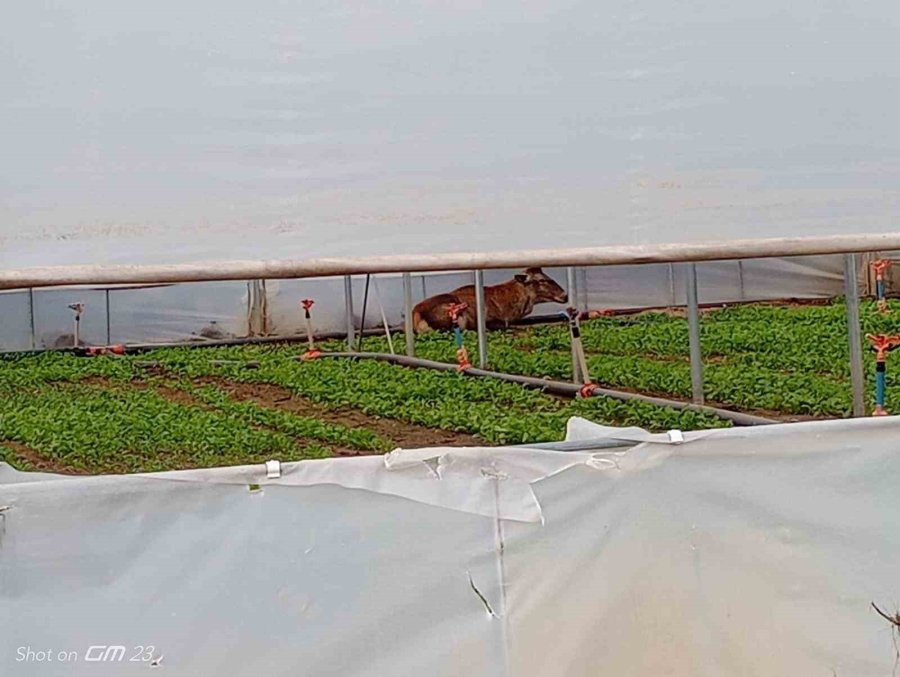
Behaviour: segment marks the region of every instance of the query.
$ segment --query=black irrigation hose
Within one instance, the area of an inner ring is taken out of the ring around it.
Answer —
[[[779,422],[772,419],[703,405],[596,387],[592,395],[625,401],[638,401],[679,410],[687,410],[714,415],[740,426],[749,426],[773,424]],[[577,397],[584,386],[554,380],[496,372],[472,367],[467,369],[463,373],[470,376],[493,378],[537,389],[553,394],[570,397]],[[415,368],[426,368],[444,371],[458,371],[458,365],[406,356],[367,352],[351,353],[322,353],[321,357],[361,359],[373,359]]]

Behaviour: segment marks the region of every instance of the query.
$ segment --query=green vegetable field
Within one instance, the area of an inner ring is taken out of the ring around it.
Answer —
[[[642,426],[651,430],[707,428],[727,423],[707,415],[609,399],[565,400],[507,383],[465,377],[460,374],[408,369],[379,362],[326,359],[304,362],[293,359],[304,346],[271,344],[239,347],[160,349],[136,356],[81,358],[61,352],[0,356],[0,458],[19,468],[78,473],[130,472],[262,462],[270,458],[286,460],[385,452],[395,447],[477,444],[510,444],[561,439],[568,417],[578,415],[605,424]],[[797,306],[751,305],[704,312],[702,324],[706,395],[711,404],[783,417],[846,416],[851,408],[844,307],[837,301],[829,305]],[[662,312],[585,321],[583,335],[593,379],[606,386],[685,399],[690,395],[687,327],[684,318]],[[568,380],[571,368],[567,329],[561,324],[491,333],[489,351],[492,369]],[[451,335],[433,334],[416,338],[418,356],[453,362],[455,351]],[[884,317],[865,302],[862,314],[864,332],[900,332],[900,306]],[[900,408],[900,385],[895,385],[889,361],[888,408]],[[387,351],[385,339],[365,338],[364,350]],[[475,355],[475,335],[466,336],[469,349]],[[331,342],[323,349],[344,350],[341,342]],[[867,375],[875,373],[871,355],[867,355]]]

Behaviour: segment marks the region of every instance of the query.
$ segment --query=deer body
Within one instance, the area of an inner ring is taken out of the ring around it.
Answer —
[[[544,302],[567,303],[567,293],[539,268],[531,268],[503,284],[484,287],[486,324],[490,327],[506,326],[529,315],[536,304]],[[476,306],[474,285],[468,285],[449,292],[428,298],[416,305],[413,311],[413,325],[417,334],[433,330],[451,330],[453,325],[448,311],[453,304],[466,303],[468,307],[459,316],[459,324],[463,330],[476,329]]]

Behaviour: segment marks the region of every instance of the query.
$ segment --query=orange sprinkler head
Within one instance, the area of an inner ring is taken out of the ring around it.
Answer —
[[[886,360],[887,353],[900,346],[900,335],[889,335],[881,334],[877,335],[867,334],[866,337],[870,342],[876,353],[876,361],[883,362]]]
[[[469,360],[468,353],[465,347],[460,347],[457,351],[457,359],[458,365],[457,367],[458,371],[464,371],[472,367],[472,366]]]
[[[871,265],[876,276],[876,280],[883,280],[885,274],[890,267],[892,263],[890,259],[881,259],[872,262]]]
[[[462,302],[457,304],[453,304],[448,307],[448,313],[451,319],[455,322],[460,314],[468,308],[468,303]]]
[[[300,356],[300,360],[307,361],[312,360],[320,357],[322,352],[317,349],[311,349],[306,352]]]
[[[580,389],[578,394],[582,398],[588,398],[592,397],[594,393],[597,389],[596,385],[592,383],[585,383]]]
[[[124,344],[116,344],[108,346],[89,346],[80,349],[81,354],[92,357],[104,355],[122,355],[126,354],[126,348]]]
[[[614,316],[615,312],[611,309],[607,309],[605,310],[595,310],[589,311],[587,315],[589,319],[596,319],[602,317],[609,317]]]

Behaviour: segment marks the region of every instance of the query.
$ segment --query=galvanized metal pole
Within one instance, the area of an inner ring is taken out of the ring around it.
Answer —
[[[667,267],[668,267],[668,279],[670,294],[670,307],[674,308],[677,304],[677,298],[675,282],[675,274],[674,265],[670,262]]]
[[[686,270],[687,314],[688,318],[691,372],[692,392],[692,399],[695,404],[704,404],[702,354],[700,340],[700,328],[698,294],[696,263],[689,263]]]
[[[415,349],[414,328],[412,315],[413,311],[412,294],[412,283],[410,273],[402,273],[404,301],[404,329],[406,344],[406,354],[411,357],[415,357]]]
[[[111,326],[110,317],[110,290],[107,288],[105,291],[105,303],[106,325],[106,344],[107,346],[111,345]]]
[[[566,268],[567,282],[567,291],[570,305],[574,307],[577,302],[577,294],[578,292],[576,278],[576,268],[571,266]],[[572,364],[572,382],[576,384],[583,383],[579,359],[576,348],[575,342],[571,340],[570,345]]]
[[[264,336],[268,336],[268,312],[267,289],[266,280],[262,279],[260,282],[260,294],[261,292],[260,303],[261,327],[263,337]]]
[[[849,349],[852,395],[852,411],[854,417],[860,417],[865,415],[865,385],[859,312],[858,279],[856,254],[844,254],[844,273]]]
[[[349,351],[355,351],[355,329],[353,315],[352,279],[350,275],[344,275],[344,282],[345,307],[346,319],[346,328],[347,336],[346,338]]]
[[[476,270],[474,273],[475,297],[476,301],[476,320],[478,340],[478,348],[479,368],[484,369],[488,362],[488,354],[485,301],[484,288],[484,276],[482,270]]]
[[[579,292],[580,300],[579,310],[585,313],[589,312],[589,296],[588,273],[588,267],[576,266],[576,286]]]
[[[576,276],[576,269],[573,265],[566,268],[567,291],[568,297],[568,304],[572,307],[577,307],[578,303],[578,299],[577,294],[578,294]]]
[[[30,346],[33,351],[36,347],[35,312],[34,301],[34,288],[28,288],[29,302],[29,313],[30,335]]]
[[[651,245],[599,246],[586,248],[472,253],[422,254],[313,259],[214,261],[174,264],[56,266],[0,270],[0,289],[19,289],[50,286],[167,283],[195,281],[330,277],[353,274],[368,274],[514,268],[614,265],[639,263],[682,262],[846,253],[852,251],[900,250],[900,233],[890,233],[740,240],[723,239],[705,243],[662,243]]]

